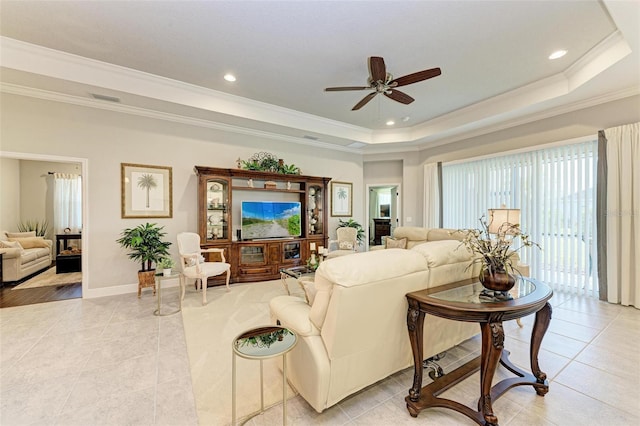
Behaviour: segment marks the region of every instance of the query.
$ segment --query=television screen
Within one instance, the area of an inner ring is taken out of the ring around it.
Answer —
[[[242,201],[241,214],[241,224],[242,238],[247,240],[256,239],[296,237],[301,235],[301,202],[259,201]]]

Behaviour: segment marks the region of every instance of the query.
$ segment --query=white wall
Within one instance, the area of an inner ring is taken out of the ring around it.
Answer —
[[[148,220],[121,219],[120,166],[121,162],[169,166],[173,167],[173,219],[148,219],[164,227],[168,233],[167,240],[174,242],[170,252],[177,258],[175,239],[176,233],[188,230],[197,231],[197,180],[193,169],[194,165],[231,168],[235,166],[237,157],[244,159],[259,151],[268,151],[301,168],[303,175],[328,176],[336,180],[354,182],[354,218],[363,218],[363,203],[362,162],[361,155],[305,146],[282,141],[208,129],[96,109],[59,103],[3,93],[1,100],[2,151],[17,152],[87,159],[87,170],[83,170],[88,193],[87,219],[83,233],[88,235],[88,269],[85,274],[89,296],[132,291],[136,282],[138,265],[127,259],[126,254],[115,242],[122,229],[135,226]],[[330,218],[329,225],[334,237],[338,218]]]
[[[0,158],[0,231],[16,231],[20,220],[20,165],[19,160],[6,158]]]

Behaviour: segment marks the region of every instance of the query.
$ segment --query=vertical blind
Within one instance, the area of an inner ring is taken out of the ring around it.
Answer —
[[[521,261],[530,265],[531,276],[549,284],[557,290],[598,297],[598,287],[596,265],[596,186],[597,140],[454,164],[443,164],[442,173],[443,226],[447,228],[479,228],[479,217],[487,214],[488,208],[498,208],[502,206],[521,209],[521,229],[543,248],[525,248],[520,252]]]

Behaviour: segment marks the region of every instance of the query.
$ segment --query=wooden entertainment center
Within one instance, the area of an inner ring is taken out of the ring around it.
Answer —
[[[328,245],[328,204],[327,199],[329,178],[275,173],[237,169],[229,169],[195,166],[195,171],[198,177],[198,231],[200,235],[202,248],[224,248],[227,261],[231,264],[231,282],[253,282],[280,278],[280,268],[288,268],[305,264],[310,255],[311,244],[315,242],[316,248]],[[243,240],[241,230],[241,201],[264,201],[280,201],[301,202],[301,235],[295,237]],[[210,285],[224,285],[224,277],[214,277],[209,280]],[[214,261],[214,254],[206,254],[212,256],[206,260]]]

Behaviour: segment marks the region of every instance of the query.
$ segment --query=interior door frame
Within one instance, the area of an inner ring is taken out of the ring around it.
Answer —
[[[369,214],[370,208],[370,192],[372,188],[387,187],[395,187],[397,192],[396,203],[396,220],[397,218],[396,224],[392,223],[392,229],[403,224],[401,223],[402,213],[402,189],[400,183],[373,183],[369,184],[366,184],[365,191],[365,231],[366,237],[365,248],[368,252],[369,248],[370,223],[371,219]]]
[[[88,180],[88,158],[59,156],[53,155],[5,151],[0,151],[0,158],[4,158],[20,160],[68,163],[78,163],[81,165],[82,187],[82,227],[83,229],[81,242],[82,258],[82,298],[86,298],[88,291],[89,268],[88,266],[90,231],[89,233],[88,194]]]

